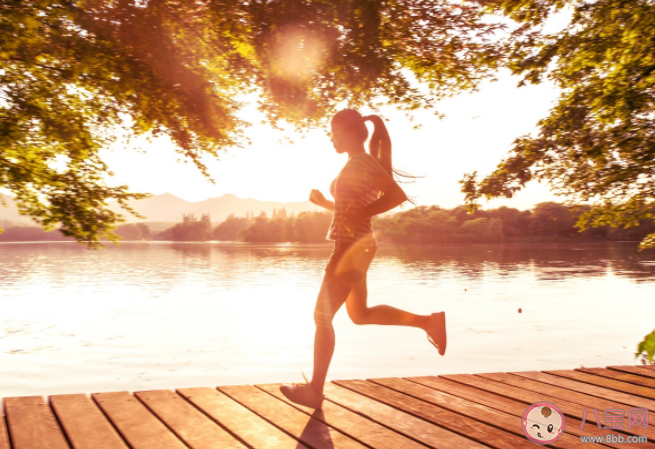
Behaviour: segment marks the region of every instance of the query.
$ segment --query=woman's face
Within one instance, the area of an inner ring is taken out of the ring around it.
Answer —
[[[331,140],[334,147],[337,153],[340,154],[346,152],[346,137],[341,129],[337,127],[331,126]]]

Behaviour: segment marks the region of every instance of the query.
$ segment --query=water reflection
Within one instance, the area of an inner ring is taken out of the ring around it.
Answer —
[[[491,271],[500,276],[510,276],[515,272],[532,271],[538,279],[548,280],[565,279],[578,276],[605,276],[609,270],[617,275],[643,280],[652,279],[655,274],[655,250],[638,252],[634,242],[607,245],[571,246],[555,245],[511,246],[486,246],[480,245],[461,247],[415,246],[391,247],[382,248],[379,252],[379,257],[399,260],[407,269],[436,274],[454,271],[472,278],[480,277]]]
[[[167,243],[127,243],[93,252],[73,243],[62,243],[0,244],[0,366],[0,396],[146,389],[301,380],[300,372],[311,366],[313,330],[312,311],[326,262],[332,250],[330,245],[270,245]],[[382,243],[369,273],[370,304],[386,303],[419,313],[449,311],[449,356],[438,359],[420,331],[380,326],[355,327],[342,312],[336,316],[337,350],[330,375],[334,378],[406,376],[444,373],[508,371],[526,369],[557,369],[634,363],[635,344],[654,327],[655,252],[637,252],[635,243],[606,245],[572,246],[395,246]]]

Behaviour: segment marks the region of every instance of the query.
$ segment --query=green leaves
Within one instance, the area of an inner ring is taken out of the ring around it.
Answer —
[[[553,80],[562,93],[549,116],[538,122],[539,130],[537,136],[526,136],[515,140],[508,158],[499,164],[497,170],[479,182],[468,175],[462,182],[470,207],[480,198],[509,197],[531,179],[548,181],[556,192],[574,202],[585,202],[593,206],[591,211],[581,216],[578,225],[582,228],[607,224],[619,227],[631,226],[637,218],[646,218],[652,209],[655,190],[655,124],[652,113],[655,102],[655,48],[652,37],[655,33],[655,5],[646,1],[603,0],[591,3],[577,0],[540,2],[507,0],[494,4],[493,8],[521,23],[506,43],[510,68],[527,82],[539,83],[545,76]],[[572,10],[572,21],[566,29],[556,34],[544,33],[542,26],[551,13],[565,9]],[[653,238],[642,241],[641,248],[652,247],[655,242]]]
[[[635,358],[642,356],[642,359],[650,364],[652,364],[655,351],[655,330],[649,334],[645,336],[643,341],[638,344],[637,352],[635,354]]]
[[[115,238],[112,230],[122,217],[107,210],[108,202],[142,197],[125,187],[108,188],[104,181],[110,175],[97,154],[119,135],[166,134],[175,142],[182,158],[194,163],[202,174],[209,177],[202,157],[218,157],[221,151],[242,145],[247,124],[238,119],[240,94],[257,91],[262,97],[260,108],[273,126],[284,120],[301,127],[321,125],[338,104],[378,106],[387,102],[408,110],[433,106],[436,100],[473,87],[497,67],[501,49],[489,39],[502,26],[485,22],[481,3],[443,0],[344,0],[239,1],[229,0],[5,0],[0,8],[0,186],[13,192],[22,210],[47,227],[61,226],[63,232],[94,247],[99,237]],[[430,87],[421,92],[409,83],[414,76]]]

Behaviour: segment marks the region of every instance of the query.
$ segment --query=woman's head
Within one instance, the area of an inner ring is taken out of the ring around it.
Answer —
[[[365,124],[364,118],[356,109],[345,109],[336,113],[332,119],[331,123],[332,133],[332,141],[335,148],[338,153],[342,153],[347,152],[352,149],[358,150],[359,148],[363,148],[364,144],[368,138],[368,130]]]
[[[369,144],[369,153],[382,167],[390,176],[416,179],[413,175],[394,169],[392,165],[392,146],[390,137],[384,121],[379,115],[371,115],[364,117],[355,109],[345,109],[336,113],[331,121],[332,135],[332,141],[337,153],[365,151],[364,146],[369,134],[365,121],[370,121],[373,125],[373,132]],[[413,205],[413,200],[409,200]]]

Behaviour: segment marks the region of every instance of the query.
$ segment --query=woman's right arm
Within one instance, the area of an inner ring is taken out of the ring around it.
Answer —
[[[335,206],[333,201],[327,200],[321,192],[317,190],[312,190],[310,194],[310,201],[315,204],[324,208],[330,211],[334,211]]]

